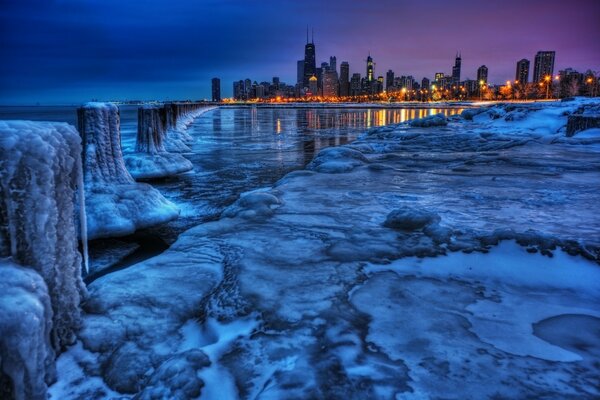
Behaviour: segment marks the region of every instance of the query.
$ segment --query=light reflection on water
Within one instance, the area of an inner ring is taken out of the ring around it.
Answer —
[[[216,218],[224,208],[235,201],[242,192],[272,185],[287,173],[305,167],[321,148],[348,144],[368,128],[398,123],[439,113],[454,115],[463,110],[455,108],[404,109],[334,108],[291,108],[223,107],[204,114],[195,120],[188,131],[195,138],[191,153],[185,155],[194,164],[194,171],[153,183],[165,196],[179,205],[183,211],[180,219],[154,230],[170,242],[182,231],[202,222]],[[75,106],[67,107],[0,107],[0,119],[22,119],[60,121],[76,124]],[[137,125],[137,106],[120,107],[123,152],[127,153],[134,150]]]

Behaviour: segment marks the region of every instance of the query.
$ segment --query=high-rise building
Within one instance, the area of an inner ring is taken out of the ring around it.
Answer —
[[[361,95],[361,77],[360,73],[354,73],[350,81],[350,95],[352,96],[356,96]]]
[[[372,82],[374,79],[374,65],[372,57],[371,58],[370,53],[366,61],[367,63],[366,72],[366,76],[367,82]]]
[[[386,80],[385,89],[386,91],[390,91],[390,88],[392,88],[394,84],[394,73],[391,69],[387,71],[386,76]]]
[[[340,92],[340,96],[349,96],[350,94],[349,70],[349,63],[345,61],[343,61],[340,66],[340,77],[339,82]]]
[[[517,81],[521,84],[527,84],[528,82],[529,71],[530,65],[530,61],[526,59],[522,59],[516,63],[516,70],[515,81]]]
[[[297,63],[297,79],[296,83],[299,85],[303,85],[304,81],[304,60],[298,60]]]
[[[330,68],[329,68],[323,72],[323,97],[337,97],[339,92],[338,76],[336,71]]]
[[[430,80],[428,78],[424,77],[421,82],[421,87],[422,89],[426,89],[428,90],[430,86]]]
[[[479,67],[477,71],[477,80],[480,84],[481,83],[487,84],[488,80],[488,68],[484,65],[483,65]]]
[[[457,84],[460,82],[461,68],[461,56],[458,52],[455,59],[455,63],[452,69],[452,78],[453,84]]]
[[[304,79],[303,83],[305,87],[308,87],[309,81],[312,76],[316,75],[317,71],[316,70],[316,59],[314,39],[314,34],[311,42],[308,42],[308,28],[307,31],[307,42],[305,46],[304,67]]]
[[[244,98],[245,93],[244,88],[244,82],[241,80],[233,83],[233,96],[236,100],[240,100]]]
[[[337,60],[335,56],[331,56],[330,59],[329,68],[332,70],[337,72]]]
[[[534,69],[533,76],[533,82],[539,82],[545,79],[546,75],[552,77],[554,69],[555,51],[538,51],[535,57]]]
[[[248,99],[253,97],[251,93],[252,91],[252,81],[248,78],[244,80],[244,82],[245,98]]]
[[[273,86],[275,90],[279,90],[280,86],[280,78],[278,77],[273,77],[272,80],[272,86]]]
[[[308,84],[309,91],[312,96],[317,96],[318,94],[318,86],[317,77],[314,75],[309,78],[309,86]]]
[[[221,100],[221,94],[220,79],[218,78],[213,78],[212,81],[212,101],[215,102],[220,102]]]

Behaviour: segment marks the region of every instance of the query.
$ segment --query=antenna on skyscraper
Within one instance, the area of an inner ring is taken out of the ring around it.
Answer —
[[[312,30],[312,34],[311,41],[313,45],[314,43],[314,27]]]

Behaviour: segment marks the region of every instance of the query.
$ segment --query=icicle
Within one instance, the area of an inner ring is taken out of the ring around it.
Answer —
[[[78,158],[77,167],[76,165],[77,171],[79,205],[80,233],[80,238],[82,242],[83,258],[84,270],[86,275],[89,274],[89,255],[88,248],[87,225],[85,203],[84,177],[83,172],[83,163],[81,158]]]

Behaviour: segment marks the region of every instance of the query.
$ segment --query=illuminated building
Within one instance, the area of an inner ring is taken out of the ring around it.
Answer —
[[[515,81],[517,81],[521,84],[527,84],[528,82],[529,71],[530,65],[530,61],[526,59],[521,59],[523,60],[518,61],[516,65],[516,70]]]
[[[374,79],[374,65],[372,57],[371,58],[370,53],[366,61],[367,63],[366,74],[366,78],[367,82],[372,82]]]
[[[485,84],[487,84],[488,80],[488,68],[484,65],[483,65],[479,67],[477,71],[477,80],[478,82],[482,82]]]
[[[314,75],[312,75],[309,79],[309,83],[308,85],[309,91],[312,96],[317,96],[318,94],[318,81],[316,76]]]
[[[349,70],[349,63],[345,61],[343,61],[340,66],[340,76],[339,80],[340,96],[349,96],[350,94]]]
[[[545,79],[546,76],[552,76],[554,71],[555,51],[538,51],[535,57],[534,69],[533,76],[533,82],[539,82]]]
[[[391,88],[392,90],[394,83],[394,73],[392,70],[388,70],[386,74],[386,86],[385,84],[386,91],[390,91]]]
[[[455,84],[459,84],[460,80],[461,70],[461,57],[460,53],[457,53],[455,60],[455,64],[453,68],[452,69],[452,83]]]
[[[316,55],[314,41],[314,34],[310,43],[308,40],[308,28],[307,30],[307,42],[305,46],[304,66],[303,71],[304,75],[303,86],[305,87],[309,87],[309,81],[312,76],[316,75],[317,72],[316,67]]]

